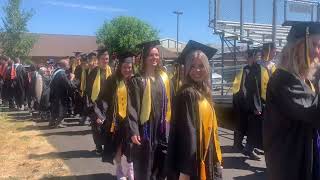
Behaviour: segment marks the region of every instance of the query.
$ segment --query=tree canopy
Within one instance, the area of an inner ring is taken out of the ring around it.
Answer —
[[[109,22],[105,22],[101,28],[97,32],[97,42],[105,46],[113,53],[121,53],[125,51],[137,52],[138,50],[135,46],[143,42],[158,39],[158,31],[147,23],[141,20],[134,17],[120,16],[115,18]]]
[[[28,21],[32,18],[33,14],[32,10],[27,11],[25,10],[21,10],[21,0],[8,0],[8,3],[2,7],[5,15],[1,18],[3,23],[2,27],[0,27],[0,47],[3,51],[2,53],[12,58],[15,57],[26,57],[29,53],[33,46],[35,41],[35,37],[28,33],[27,25]]]

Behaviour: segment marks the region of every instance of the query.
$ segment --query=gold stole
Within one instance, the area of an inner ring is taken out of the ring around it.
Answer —
[[[239,73],[235,76],[235,78],[233,82],[233,90],[232,88],[233,94],[234,94],[238,93],[240,90],[242,77],[243,73],[243,69],[241,69]]]
[[[108,64],[106,67],[105,75],[106,73],[106,80],[112,73],[111,68]]]
[[[94,102],[97,98],[99,94],[100,90],[101,82],[100,72],[100,68],[98,68],[95,80],[94,81],[91,94],[91,100]]]
[[[164,71],[160,71],[160,76],[164,84],[166,93],[167,100],[167,104],[166,119],[167,122],[170,122],[171,118],[171,90],[170,81],[168,76]]]
[[[151,86],[150,77],[147,77],[146,80],[146,85],[143,94],[141,109],[140,116],[140,122],[142,125],[148,121],[150,116],[151,110]]]
[[[119,116],[123,119],[126,117],[127,113],[127,90],[126,86],[124,82],[124,80],[122,80],[118,83],[117,90],[117,96],[118,112]]]
[[[72,65],[72,74],[74,74],[77,64],[75,61]]]
[[[222,155],[220,147],[220,143],[218,137],[218,125],[217,120],[214,109],[211,106],[207,99],[203,97],[202,96],[198,102],[199,122],[199,130],[200,146],[199,150],[200,154],[200,179],[202,180],[206,180],[206,170],[205,161],[209,148],[212,135],[212,133],[214,133],[213,137],[215,149],[215,151],[217,158],[220,163],[222,162]]]
[[[83,67],[82,69],[81,76],[80,88],[81,92],[81,96],[83,97],[84,96],[84,92],[86,87],[86,71]]]
[[[124,82],[124,80],[119,81],[121,82],[117,82],[117,88],[116,92],[117,98],[117,104],[118,108],[117,110],[120,117],[121,117],[123,121],[127,115],[127,100],[128,96],[127,92],[127,88]],[[114,133],[115,129],[115,121],[113,118],[110,130],[111,133]]]
[[[261,96],[263,100],[266,100],[266,94],[268,82],[271,75],[269,75],[268,69],[262,66],[260,66],[261,72]],[[276,68],[274,65],[271,70],[272,73],[275,73],[273,72],[277,69]]]

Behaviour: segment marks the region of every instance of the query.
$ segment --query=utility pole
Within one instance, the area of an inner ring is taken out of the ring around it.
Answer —
[[[276,43],[276,30],[277,26],[276,28],[277,22],[277,17],[276,19],[277,13],[277,0],[273,0],[273,9],[272,24],[272,42],[275,43]]]
[[[179,52],[179,16],[183,14],[183,12],[181,11],[174,11],[173,13],[177,15],[177,37],[176,46],[177,52],[176,52],[178,56]]]

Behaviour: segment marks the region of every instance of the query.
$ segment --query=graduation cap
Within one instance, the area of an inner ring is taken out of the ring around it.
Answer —
[[[120,53],[118,57],[119,61],[120,64],[125,63],[133,63],[133,58],[135,55],[134,53],[127,51],[129,52],[125,52],[121,54]]]
[[[88,62],[87,54],[83,53],[85,54],[81,54],[80,59],[81,62]]]
[[[47,64],[52,65],[56,62],[55,61],[54,59],[48,59],[47,62]]]
[[[190,53],[197,50],[201,50],[207,57],[209,59],[210,59],[216,54],[217,50],[217,49],[214,48],[200,43],[192,40],[189,40],[187,44],[183,50],[178,58],[178,62],[181,64],[184,64],[186,56]]]
[[[87,56],[88,61],[89,60],[94,59],[92,58],[97,56],[98,55],[94,52],[89,53]]]
[[[320,23],[318,22],[299,22],[295,21],[290,23],[292,26],[292,27],[287,37],[287,42],[290,43],[294,43],[303,38],[305,38],[305,58],[307,66],[307,68],[310,67],[310,58],[308,48],[309,50],[308,44],[309,38],[311,35],[315,35],[320,34]]]
[[[260,51],[261,53],[261,47],[253,47],[248,49],[247,48],[247,53],[248,57],[252,57],[259,53]]]
[[[80,51],[79,51],[72,52],[76,55],[74,56],[77,57],[81,55],[83,53]]]

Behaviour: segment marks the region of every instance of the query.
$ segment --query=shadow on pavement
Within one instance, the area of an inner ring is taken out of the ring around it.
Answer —
[[[266,173],[264,172],[258,172],[260,173],[256,173],[244,176],[235,177],[232,179],[237,180],[264,180],[268,179],[266,177]]]
[[[248,159],[245,157],[224,157],[223,160],[223,167],[226,169],[236,169],[247,170],[256,173],[260,173],[265,171],[266,169],[267,168],[255,167],[249,165],[249,164],[245,162]]]
[[[116,177],[112,175],[107,173],[103,174],[102,173],[100,174],[92,174],[86,175],[70,176],[65,176],[57,177],[59,176],[50,177],[46,177],[39,179],[42,180],[116,180]]]
[[[52,152],[44,154],[39,155],[35,154],[33,154],[29,155],[29,159],[50,159],[61,158],[65,160],[69,159],[80,158],[95,158],[100,157],[93,152],[94,151],[82,150],[78,150],[76,151],[58,152]]]
[[[90,134],[91,134],[92,131],[90,130],[85,130],[81,131],[69,131],[59,132],[45,133],[38,136],[43,136],[45,137],[57,135],[62,136],[84,136]]]

